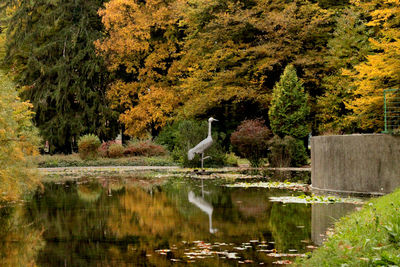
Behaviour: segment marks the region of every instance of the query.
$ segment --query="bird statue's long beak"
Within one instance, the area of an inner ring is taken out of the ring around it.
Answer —
[[[217,119],[213,119],[215,121],[219,121]]]

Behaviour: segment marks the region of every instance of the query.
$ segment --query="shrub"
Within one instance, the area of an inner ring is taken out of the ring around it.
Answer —
[[[173,151],[178,140],[176,140],[176,139],[179,134],[178,129],[179,123],[173,123],[175,124],[166,125],[159,134],[154,141],[158,144],[162,145],[168,149],[168,151],[172,152]]]
[[[116,141],[114,140],[110,140],[112,141],[103,142],[99,148],[98,147],[98,152],[101,157],[109,157],[108,150],[111,145],[116,144]]]
[[[98,155],[98,148],[100,147],[101,143],[99,138],[95,135],[91,134],[89,134],[82,136],[78,141],[78,146],[79,156],[83,159],[89,159],[96,158]]]
[[[231,143],[235,152],[236,152],[241,156],[249,160],[251,166],[256,167],[260,166],[263,162],[263,158],[267,156],[268,148],[269,141],[272,135],[270,130],[265,126],[263,120],[244,120],[238,127],[236,131],[232,133],[231,138]]]
[[[108,157],[113,158],[118,158],[123,156],[124,155],[125,147],[124,149],[123,145],[116,143],[112,144],[111,144],[108,149]]]
[[[225,161],[226,165],[231,166],[236,166],[234,167],[238,166],[238,157],[233,153],[228,153],[225,158],[227,159]]]
[[[138,156],[148,156],[146,157],[153,156],[161,156],[166,154],[166,151],[163,146],[156,144],[150,140],[145,140],[147,141],[143,141],[133,142],[129,143],[124,152],[125,155]]]
[[[296,139],[290,136],[285,136],[283,139],[278,136],[274,136],[270,142],[270,153],[268,158],[271,167],[288,167],[290,166],[295,167],[302,166],[306,164],[308,159],[306,150],[304,145],[302,141]]]

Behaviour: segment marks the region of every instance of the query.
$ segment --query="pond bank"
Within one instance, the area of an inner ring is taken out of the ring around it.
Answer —
[[[310,172],[305,168],[259,168],[259,169],[243,167],[233,167],[215,168],[205,169],[204,173],[197,169],[185,168],[174,166],[92,166],[88,167],[65,167],[37,168],[45,176],[41,179],[45,181],[50,181],[55,178],[70,179],[92,176],[99,176],[103,178],[107,176],[114,176],[118,175],[129,176],[135,176],[139,175],[148,177],[149,178],[156,178],[162,176],[183,176],[198,179],[265,179],[279,181],[286,181],[303,182],[308,183],[310,180]]]
[[[327,233],[329,237],[326,243],[321,247],[314,251],[309,259],[298,260],[297,265],[300,266],[400,266],[400,212],[400,188],[393,193],[389,194],[380,198],[372,200],[369,204],[363,206],[361,210],[339,220],[336,224],[333,232]]]

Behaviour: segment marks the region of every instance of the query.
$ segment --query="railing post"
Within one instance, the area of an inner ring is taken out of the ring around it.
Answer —
[[[386,91],[388,90],[383,90],[384,98],[384,124],[385,130],[384,128],[384,133],[388,133],[387,124],[387,113],[386,98]]]

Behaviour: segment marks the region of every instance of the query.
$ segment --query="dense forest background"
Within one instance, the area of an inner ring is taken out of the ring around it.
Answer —
[[[78,138],[87,133],[95,134],[103,140],[114,139],[121,130],[128,136],[142,138],[154,138],[167,126],[175,122],[190,119],[203,120],[211,116],[218,118],[217,131],[226,133],[226,140],[244,119],[262,118],[270,128],[269,110],[273,101],[273,90],[288,65],[293,66],[307,97],[308,109],[306,123],[313,134],[334,134],[362,132],[380,132],[383,128],[383,90],[400,86],[400,0],[394,0],[205,0],[35,0],[4,0],[0,6],[1,35],[6,49],[2,66],[8,77],[0,75],[1,79],[12,78],[21,98],[33,104],[34,121],[44,142],[49,140],[51,152],[71,153],[75,148]]]

